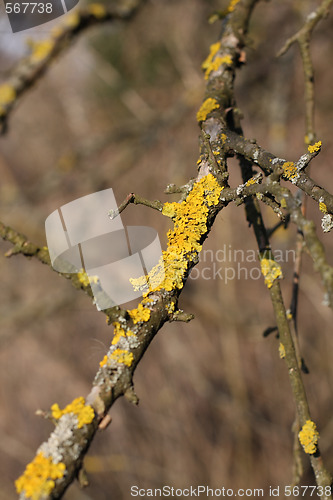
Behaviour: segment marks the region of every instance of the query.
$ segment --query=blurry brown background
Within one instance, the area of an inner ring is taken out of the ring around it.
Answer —
[[[95,28],[81,38],[51,69],[39,84],[27,94],[11,117],[9,133],[0,139],[0,195],[1,221],[28,235],[33,242],[45,244],[44,221],[51,212],[63,204],[90,193],[112,186],[119,203],[131,190],[151,199],[173,200],[162,192],[169,183],[183,184],[196,174],[199,131],[195,116],[205,90],[200,66],[220,31],[219,23],[211,25],[206,21],[213,10],[226,7],[228,3],[215,0],[149,0],[133,23]],[[276,335],[263,338],[264,329],[274,324],[272,308],[262,279],[244,279],[245,270],[240,279],[190,279],[180,299],[180,307],[196,316],[191,324],[167,324],[156,337],[135,373],[135,387],[141,402],[138,408],[121,399],[111,410],[112,425],[96,437],[85,462],[91,486],[83,491],[73,484],[64,496],[69,500],[129,500],[131,485],[152,489],[166,485],[182,488],[201,484],[216,488],[264,488],[291,483],[294,406],[284,362],[279,359]],[[88,297],[41,263],[18,256],[7,260],[4,255],[11,245],[0,241],[0,438],[1,500],[16,499],[13,483],[52,430],[52,424],[33,415],[38,408],[47,409],[56,401],[62,408],[76,397],[88,394],[93,378],[111,340],[112,331]],[[300,26],[303,19],[319,1],[272,1],[259,3],[253,16],[249,36],[248,63],[237,76],[236,93],[238,104],[244,114],[244,134],[256,138],[260,145],[289,160],[296,160],[304,151],[304,115],[302,66],[295,46],[281,60],[274,57],[280,47]],[[332,314],[323,304],[323,290],[308,255],[304,257],[300,294],[299,330],[302,353],[311,372],[304,377],[312,414],[321,434],[320,447],[328,467],[333,471],[333,425]],[[332,192],[333,116],[332,80],[333,22],[332,13],[315,32],[312,50],[316,73],[316,121],[318,136],[323,142],[323,151],[312,165],[312,176]],[[259,264],[239,261],[218,262],[216,250],[257,249],[251,230],[247,228],[243,207],[230,206],[219,215],[204,249],[212,251],[197,268],[207,276],[213,269],[247,267],[248,271]],[[21,54],[27,53],[26,35],[1,35],[0,59],[2,80]],[[144,207],[130,206],[122,217],[124,224],[148,224],[158,229],[163,245],[169,224],[164,217]],[[295,247],[295,227],[277,231],[272,246],[284,251]],[[333,235],[321,233],[319,208],[310,200],[307,213],[316,221],[332,265]],[[285,279],[282,285],[287,306],[291,296],[292,262],[282,263]],[[236,161],[230,160],[231,184],[240,182]],[[302,484],[314,484],[307,459]],[[275,224],[275,218],[265,209],[267,225]]]

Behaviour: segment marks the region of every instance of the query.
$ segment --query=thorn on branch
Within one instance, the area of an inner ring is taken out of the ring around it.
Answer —
[[[112,421],[112,417],[108,414],[106,414],[102,419],[98,426],[99,430],[104,430],[110,425]]]
[[[277,326],[272,326],[274,327],[267,327],[264,331],[262,335],[264,336],[262,337],[267,337],[272,333],[278,332],[278,330]]]
[[[17,254],[21,252],[22,248],[20,245],[15,245],[4,254],[5,257],[8,258],[12,257],[12,256]]]
[[[171,317],[169,321],[179,321],[186,322],[186,323],[194,319],[194,315],[189,313],[184,312],[183,310],[177,310]]]
[[[133,385],[129,386],[124,393],[125,398],[131,403],[135,405],[138,405],[139,403],[139,399],[136,393],[135,392]]]
[[[77,477],[80,488],[86,488],[88,485],[89,487],[89,482],[87,473],[84,467],[82,466],[78,473],[78,475]]]
[[[51,421],[54,425],[55,427],[57,424],[57,420],[52,416],[52,412],[49,410],[47,411],[39,409],[35,411],[35,415],[39,417],[42,417],[43,419]]]
[[[35,415],[39,417],[41,417],[45,419],[50,419],[50,413],[51,412],[47,411],[44,410],[39,409],[35,411]]]

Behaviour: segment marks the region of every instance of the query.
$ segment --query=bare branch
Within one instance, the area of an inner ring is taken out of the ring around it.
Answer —
[[[77,10],[73,13],[66,16],[65,22],[54,31],[49,39],[34,43],[32,49],[30,56],[20,62],[12,74],[0,87],[0,135],[6,133],[8,120],[10,114],[20,97],[34,84],[42,77],[59,55],[69,48],[72,43],[89,27],[117,20],[128,20],[132,18],[139,8],[144,2],[144,0],[125,0],[116,8],[108,11],[103,4],[92,4],[81,10]]]
[[[159,211],[160,212],[162,211],[163,205],[159,200],[151,201],[141,197],[133,193],[129,193],[125,199],[118,208],[117,210],[109,210],[108,214],[111,220],[115,219],[129,204],[140,204]]]

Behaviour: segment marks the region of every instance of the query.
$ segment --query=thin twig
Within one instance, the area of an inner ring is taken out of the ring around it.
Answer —
[[[89,27],[102,24],[116,20],[127,20],[131,19],[145,0],[131,0],[128,2],[119,2],[117,7],[113,9],[108,9],[102,4],[93,4],[69,14],[62,25],[58,29],[54,31],[50,38],[34,43],[30,56],[21,61],[10,76],[0,87],[0,135],[5,133],[7,130],[8,119],[18,100],[27,90],[41,78],[50,67],[57,57],[62,53]]]
[[[115,219],[118,215],[124,211],[130,203],[143,205],[161,212],[163,208],[163,204],[159,200],[151,201],[147,199],[141,197],[133,193],[129,193],[124,200],[119,206],[116,210],[111,209],[108,213],[111,220]]]

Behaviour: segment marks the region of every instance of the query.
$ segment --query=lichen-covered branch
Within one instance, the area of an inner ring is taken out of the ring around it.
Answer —
[[[44,264],[48,265],[52,270],[56,272],[52,266],[47,246],[39,246],[32,242],[23,234],[18,232],[14,229],[4,224],[0,221],[0,237],[5,241],[9,242],[14,246],[6,252],[5,256],[9,258],[21,254],[28,258],[35,258]],[[61,276],[71,281],[72,285],[77,289],[82,289],[89,297],[94,298],[90,285],[88,276],[83,269],[77,274],[76,269],[72,268],[68,262],[64,261],[62,263],[62,267],[67,272],[57,273]],[[103,311],[109,318],[117,318],[119,313],[120,308],[118,306],[103,310]]]
[[[108,214],[111,220],[117,217],[129,204],[133,204],[142,205],[152,208],[161,212],[163,208],[163,204],[159,200],[151,201],[144,198],[134,193],[129,193],[125,199],[116,210],[110,210]]]
[[[314,87],[314,70],[310,50],[310,44],[312,32],[321,19],[327,16],[333,0],[323,0],[319,7],[308,15],[306,21],[301,29],[297,33],[287,40],[285,44],[278,53],[278,56],[281,56],[287,52],[291,45],[298,43],[300,50],[302,61],[305,82],[306,130],[305,143],[310,144],[316,140],[314,121],[315,98]]]
[[[50,38],[37,42],[33,42],[31,52],[29,56],[20,62],[14,71],[6,81],[0,85],[0,135],[6,132],[9,117],[19,98],[42,77],[59,55],[65,51],[77,38],[81,34],[89,27],[117,20],[127,20],[132,18],[139,8],[144,2],[144,0],[124,0],[115,8],[107,9],[104,4],[93,3],[84,8],[67,15],[63,24],[53,30]]]
[[[123,395],[133,401],[137,400],[133,395],[132,379],[135,368],[155,335],[165,322],[179,319],[185,321],[191,320],[191,316],[178,311],[177,304],[179,295],[193,266],[198,262],[198,254],[218,212],[223,206],[220,197],[222,188],[211,173],[201,171],[188,196],[180,203],[166,203],[163,208],[163,214],[173,219],[175,228],[168,233],[168,246],[160,262],[148,275],[149,290],[137,308],[130,310],[118,310],[117,320],[113,317],[108,320],[114,326],[114,333],[109,351],[102,361],[91,391],[87,398],[76,400],[62,411],[56,404],[51,409],[51,416],[57,423],[56,427],[47,442],[43,443],[38,450],[35,458],[17,482],[16,487],[22,498],[28,498],[37,491],[39,498],[59,498],[78,473],[84,456],[90,443],[111,406],[117,398]],[[133,279],[133,286],[140,288],[142,278]]]
[[[21,499],[60,499],[66,489],[79,474],[84,456],[98,430],[106,427],[109,422],[107,414],[113,403],[122,395],[135,404],[138,400],[133,387],[133,376],[135,369],[155,335],[167,321],[189,321],[193,316],[178,309],[178,299],[192,268],[198,263],[199,254],[217,215],[227,204],[245,205],[247,219],[254,230],[260,254],[261,270],[271,299],[280,341],[279,355],[285,359],[300,429],[298,438],[310,460],[318,486],[325,487],[325,500],[333,498],[326,491],[333,480],[323,463],[318,446],[318,432],[311,418],[298,359],[281,291],[282,268],[275,260],[270,245],[271,232],[266,229],[262,215],[260,202],[266,203],[282,221],[289,218],[301,231],[316,268],[320,274],[331,306],[333,302],[333,271],[326,261],[324,249],[317,236],[313,223],[305,217],[291,191],[281,184],[282,180],[296,185],[318,202],[319,208],[328,216],[333,215],[333,196],[314,183],[304,170],[320,152],[321,143],[310,144],[307,152],[295,161],[284,160],[263,149],[253,141],[244,139],[234,93],[234,81],[237,69],[246,61],[244,46],[251,12],[259,0],[231,0],[224,16],[223,29],[219,40],[210,47],[210,51],[202,67],[207,84],[204,98],[196,116],[201,130],[200,151],[196,176],[181,189],[169,185],[168,192],[182,192],[179,202],[170,203],[150,202],[131,193],[119,207],[118,214],[130,203],[140,203],[156,209],[173,221],[173,228],[167,233],[168,243],[158,264],[145,277],[133,276],[131,283],[136,290],[145,289],[144,297],[134,309],[128,310],[117,308],[105,311],[113,328],[113,335],[108,352],[101,361],[90,392],[86,398],[79,397],[62,409],[55,403],[44,414],[55,423],[55,429],[37,451],[36,456],[15,484]],[[39,62],[32,62],[33,54],[29,57],[30,63],[36,64],[37,78],[30,76],[23,86],[15,88],[15,97],[3,105],[3,124],[17,97],[37,79],[66,44],[85,26],[105,17],[95,6],[95,12],[85,10],[65,32],[57,34],[63,42],[57,41],[48,48]],[[0,224],[0,236],[14,244],[12,252],[34,257],[50,265],[47,251],[29,243],[26,238]],[[238,156],[242,177],[242,184],[235,187],[229,186],[228,169],[228,157]],[[75,277],[86,287],[85,275]],[[263,172],[255,173],[254,165],[259,166]],[[133,14],[140,2],[134,2]]]
[[[332,4],[332,0],[323,0],[320,6],[313,12],[309,14],[302,28],[292,37],[288,39],[278,54],[280,56],[286,53],[293,43],[297,43],[299,47],[301,56],[304,76],[305,90],[304,94],[305,100],[305,131],[305,144],[310,144],[314,143],[316,139],[315,126],[315,106],[314,69],[310,49],[311,37],[314,29],[321,19],[326,17]],[[297,236],[296,249],[296,257],[294,271],[293,285],[291,305],[290,309],[295,330],[297,333],[297,309],[299,286],[303,247],[303,238],[302,233],[299,229]],[[306,212],[306,199],[303,195],[302,200],[302,204],[303,216]],[[332,217],[326,214],[327,224],[327,228],[332,227]],[[319,207],[323,200],[319,198]]]
[[[207,81],[206,99],[198,113],[197,118],[210,143],[207,153],[203,159],[216,170],[216,165],[221,165],[221,172],[226,172],[225,161],[228,154],[237,153],[244,183],[236,193],[244,195],[252,190],[258,193],[262,185],[264,190],[263,194],[267,195],[266,186],[270,183],[280,189],[279,180],[283,178],[301,186],[309,179],[303,171],[321,148],[321,143],[310,144],[307,153],[294,163],[276,158],[272,154],[264,152],[252,141],[244,141],[233,90],[233,84],[236,66],[244,59],[242,55],[242,36],[246,29],[246,25],[238,24],[242,17],[242,7],[252,8],[251,2],[239,3],[239,16],[232,16],[225,28],[220,41],[212,46],[208,57],[203,66]],[[309,408],[292,337],[278,279],[282,277],[282,270],[274,260],[270,247],[268,235],[263,221],[257,199],[250,196],[246,198],[246,218],[253,227],[261,257],[261,265],[266,284],[269,289],[281,342],[281,351],[286,358],[289,377],[297,411],[297,418],[302,428],[311,421]],[[290,209],[291,220],[297,223],[305,234],[317,268],[321,270],[322,278],[329,296],[332,292],[332,271],[323,254],[321,245],[313,230],[312,225],[306,222],[300,211],[293,205]],[[317,444],[317,434],[309,447],[303,447],[309,455],[318,486],[329,487],[332,481],[332,476],[324,467]],[[259,185],[253,179],[253,164],[261,165],[266,176],[272,173],[272,179]],[[333,208],[331,195],[325,192],[325,201],[330,202],[330,209],[325,205],[325,210],[329,212]],[[325,203],[323,196],[319,196],[318,203]],[[282,199],[275,196],[275,201],[281,205]],[[274,189],[269,189],[270,194],[274,196]],[[325,489],[325,498],[331,498],[331,494],[327,495]],[[312,189],[312,197],[316,196],[316,192]],[[290,193],[287,200],[294,199]],[[216,159],[211,158],[210,149]],[[281,167],[277,176],[276,168]],[[239,144],[238,149],[234,143]]]

